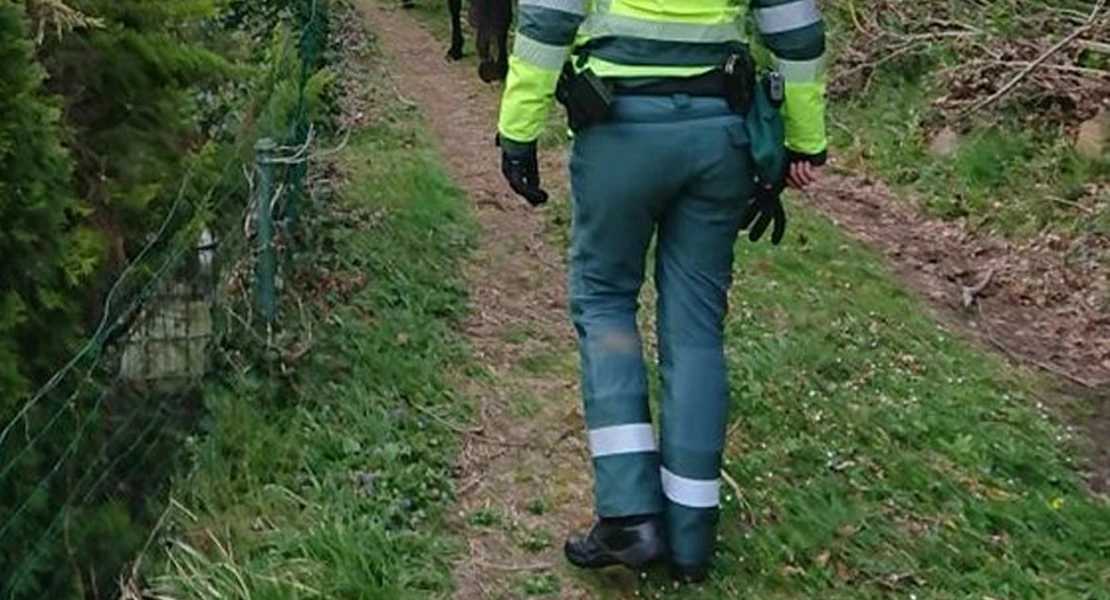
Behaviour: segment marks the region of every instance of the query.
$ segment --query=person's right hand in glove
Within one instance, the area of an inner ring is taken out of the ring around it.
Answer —
[[[496,143],[502,150],[501,170],[503,175],[515,193],[527,200],[531,206],[535,207],[544,204],[548,199],[548,193],[540,187],[541,183],[539,175],[536,142],[520,143],[502,139],[499,134],[496,138]]]

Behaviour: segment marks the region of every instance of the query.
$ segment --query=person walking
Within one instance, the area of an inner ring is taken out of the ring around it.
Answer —
[[[587,531],[570,537],[563,548],[569,562],[584,569],[621,565],[636,569],[666,558],[676,579],[702,582],[710,572],[719,513],[720,471],[729,400],[723,330],[734,260],[733,249],[741,230],[758,215],[751,237],[756,240],[770,221],[775,223],[774,243],[779,241],[786,220],[777,196],[785,184],[799,189],[815,181],[826,158],[824,24],[814,0],[657,0],[519,0],[517,31],[500,105],[496,139],[503,173],[512,189],[535,207],[548,201],[537,166],[537,144],[555,99],[566,107],[573,138],[569,164],[572,211],[568,292],[580,353],[580,384],[594,477],[595,524]],[[636,316],[652,236],[658,301],[655,318],[662,392],[658,443],[649,408],[648,380]],[[751,21],[775,59],[774,74],[758,77],[745,34]],[[769,153],[762,130],[769,102],[781,119],[781,138]],[[757,168],[780,154],[779,176]]]

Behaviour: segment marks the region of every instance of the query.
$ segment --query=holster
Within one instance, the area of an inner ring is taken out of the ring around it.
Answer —
[[[608,118],[613,102],[614,93],[611,84],[601,79],[589,68],[577,73],[571,63],[566,62],[557,82],[554,98],[565,107],[568,117],[568,125],[573,132],[577,132],[587,127],[604,121]]]
[[[724,85],[725,98],[731,110],[741,115],[746,115],[751,107],[753,88],[755,84],[755,66],[748,52],[745,51],[731,54],[720,68]]]

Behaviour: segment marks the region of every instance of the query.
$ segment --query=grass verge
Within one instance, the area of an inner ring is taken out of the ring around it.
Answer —
[[[307,274],[292,285],[305,301],[305,316],[314,330],[314,345],[289,374],[253,372],[209,393],[207,428],[193,443],[185,474],[178,480],[167,552],[150,577],[151,587],[166,598],[270,600],[292,598],[425,598],[441,596],[450,589],[450,561],[457,546],[441,525],[448,501],[455,435],[450,424],[469,418],[467,402],[452,387],[452,373],[467,361],[464,341],[456,328],[466,309],[465,283],[458,269],[473,242],[475,230],[464,198],[440,172],[413,111],[389,107],[375,124],[355,132],[336,161],[345,180],[338,192],[305,226],[311,235]]]

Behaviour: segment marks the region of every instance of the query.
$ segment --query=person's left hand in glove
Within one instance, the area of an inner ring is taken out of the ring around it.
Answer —
[[[504,139],[499,134],[495,139],[502,152],[501,169],[503,175],[515,193],[527,200],[531,206],[535,207],[544,204],[548,199],[548,193],[541,188],[541,183],[539,174],[536,142],[520,143]]]

